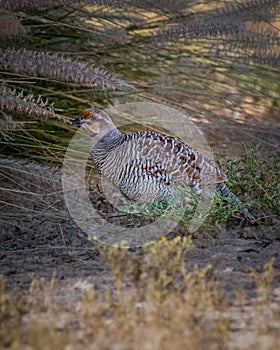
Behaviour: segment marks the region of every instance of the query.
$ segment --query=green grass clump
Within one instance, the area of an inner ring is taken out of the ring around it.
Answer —
[[[226,170],[228,180],[227,187],[240,199],[243,208],[247,208],[256,218],[259,223],[273,220],[279,218],[280,212],[280,184],[279,180],[280,166],[279,158],[274,154],[270,155],[263,152],[258,144],[249,145],[243,144],[243,152],[239,159],[233,159],[227,160],[225,164],[217,164]],[[230,202],[225,201],[221,195],[216,193],[210,213],[203,227],[215,232],[215,227],[230,220],[230,218],[239,217],[238,208],[234,207]]]
[[[256,208],[256,211],[263,215],[267,214],[269,216],[280,215],[280,184],[279,180],[280,168],[280,162],[279,157],[275,154],[270,155],[263,152],[259,145],[249,146],[245,144],[243,146],[244,151],[239,160],[229,160],[227,163],[227,172],[229,180],[229,186],[245,203],[249,207]]]

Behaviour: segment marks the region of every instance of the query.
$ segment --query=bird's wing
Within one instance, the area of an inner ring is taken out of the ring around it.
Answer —
[[[168,181],[175,184],[184,183],[190,186],[195,186],[201,183],[223,183],[227,181],[225,173],[208,160],[202,155],[194,150],[183,142],[174,137],[164,135],[153,132],[140,132],[133,134],[131,142],[135,142],[137,150],[136,154],[138,155],[139,159],[153,161],[152,168],[147,165],[145,169],[155,176],[161,179],[166,176],[168,177]]]

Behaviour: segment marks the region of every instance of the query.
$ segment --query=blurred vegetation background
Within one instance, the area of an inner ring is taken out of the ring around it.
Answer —
[[[249,177],[241,173],[240,181],[231,180],[237,192],[249,190],[249,194],[261,193],[267,204],[272,197],[279,209],[279,198],[274,187],[268,190],[261,187],[273,178],[272,183],[278,183],[279,162],[274,159],[271,167],[268,154],[280,154],[279,131],[280,51],[279,47],[280,1],[256,0],[224,1],[168,0],[73,1],[59,0],[26,0],[22,1],[0,0],[0,68],[1,84],[0,108],[1,112],[0,133],[1,163],[5,157],[34,160],[43,164],[61,165],[65,150],[75,130],[69,123],[83,109],[92,105],[99,107],[134,101],[154,101],[174,107],[188,115],[203,131],[214,150],[222,154],[222,159],[239,157],[241,153],[255,154],[246,158],[252,162],[260,156],[265,167],[260,168],[257,164],[230,163],[229,173],[236,174],[236,166],[254,170]],[[242,142],[261,145],[243,149]]]

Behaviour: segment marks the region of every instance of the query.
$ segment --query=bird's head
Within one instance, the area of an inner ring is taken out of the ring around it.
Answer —
[[[100,134],[105,134],[112,130],[116,128],[114,124],[108,115],[103,111],[93,107],[84,110],[81,115],[72,122],[72,125],[81,125],[85,130],[91,132],[89,133],[95,135]]]

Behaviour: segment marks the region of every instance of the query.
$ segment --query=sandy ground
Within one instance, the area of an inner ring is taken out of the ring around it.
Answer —
[[[39,230],[34,228],[33,232],[22,230],[18,227],[14,227],[9,230],[2,228],[0,249],[1,275],[7,276],[7,287],[12,288],[28,288],[33,277],[51,279],[55,271],[57,280],[90,278],[96,288],[106,289],[113,287],[113,279],[109,268],[92,244],[84,237],[78,234],[78,227],[68,227],[61,225],[61,232],[55,230],[50,226],[49,230]],[[265,238],[262,231],[266,228],[254,229],[254,237],[244,238],[245,227],[240,229],[230,230],[219,234],[218,238],[201,238],[194,239],[195,248],[186,254],[185,258],[187,266],[191,268],[196,264],[201,267],[210,263],[215,266],[213,273],[215,278],[224,290],[230,292],[239,287],[244,287],[249,295],[255,296],[255,287],[250,274],[251,268],[261,272],[264,264],[274,258],[274,267],[275,271],[273,283],[275,287],[280,286],[280,232],[278,238]]]

